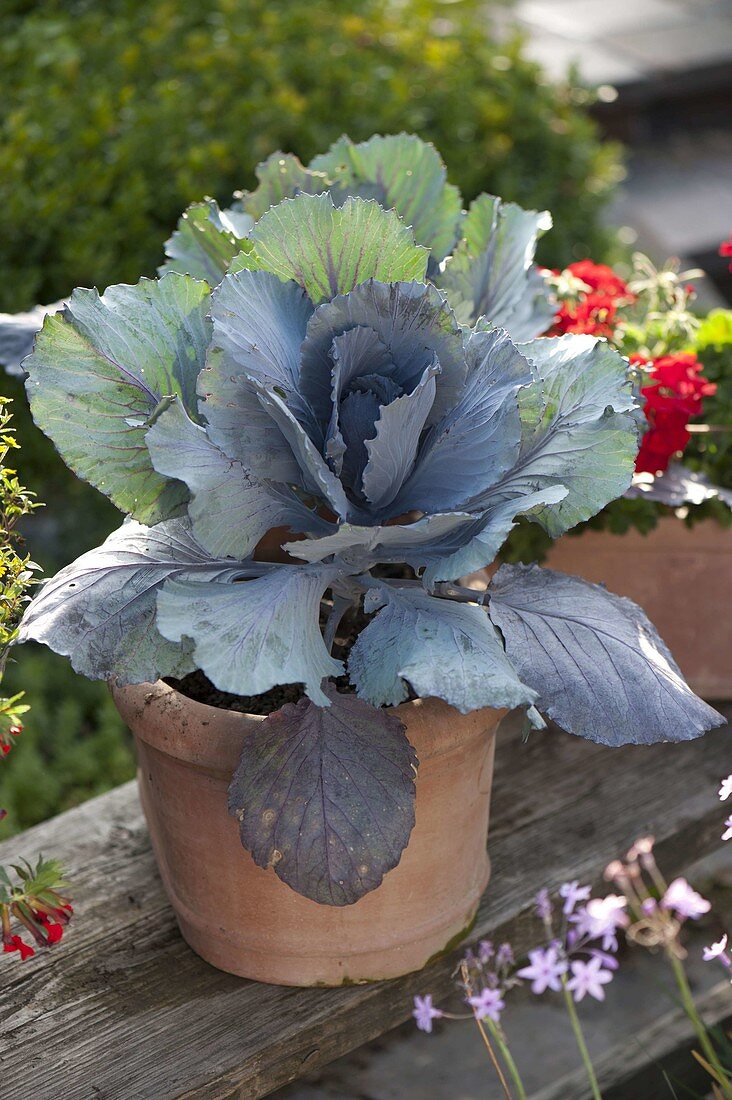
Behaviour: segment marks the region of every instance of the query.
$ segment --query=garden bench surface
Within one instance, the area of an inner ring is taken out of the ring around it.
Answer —
[[[287,989],[253,983],[218,972],[194,955],[181,938],[157,875],[134,784],[127,784],[0,845],[0,863],[43,854],[63,859],[74,882],[75,917],[63,946],[24,963],[7,959],[0,969],[0,1081],[3,1100],[89,1100],[144,1100],[256,1098],[380,1034],[408,1017],[414,993],[446,993],[457,955],[445,957],[418,974],[388,983],[336,989]],[[520,950],[539,937],[532,913],[532,897],[539,888],[575,878],[587,880],[642,833],[654,832],[661,861],[670,875],[718,846],[723,814],[716,794],[720,778],[730,771],[729,733],[723,728],[691,743],[607,750],[557,732],[535,735],[522,747],[518,728],[508,727],[499,736],[490,845],[494,876],[480,908],[474,935],[510,938]]]

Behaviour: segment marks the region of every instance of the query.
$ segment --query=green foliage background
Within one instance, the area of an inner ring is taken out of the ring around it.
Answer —
[[[278,147],[309,159],[345,132],[358,141],[376,132],[414,131],[435,143],[467,200],[486,189],[526,206],[552,209],[556,228],[544,241],[543,261],[558,265],[588,254],[601,258],[609,241],[597,218],[619,172],[616,148],[599,142],[594,124],[581,110],[590,94],[572,82],[560,88],[545,82],[537,66],[525,59],[518,38],[499,46],[491,37],[491,7],[481,0],[138,0],[48,0],[34,7],[23,0],[6,0],[0,27],[0,60],[5,98],[0,123],[0,270],[11,275],[0,283],[0,310],[13,311],[60,298],[77,285],[103,286],[153,273],[162,256],[162,245],[186,204],[207,194],[226,200],[234,189],[253,185],[255,165]]]

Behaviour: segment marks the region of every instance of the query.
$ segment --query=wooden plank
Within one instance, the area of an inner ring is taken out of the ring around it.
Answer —
[[[448,956],[420,973],[394,982],[332,990],[301,990],[264,986],[218,972],[196,957],[182,942],[156,873],[134,787],[130,783],[0,845],[0,862],[41,851],[64,859],[75,881],[76,917],[61,948],[23,964],[6,960],[0,967],[0,1080],[3,1100],[53,1100],[63,1093],[65,1100],[171,1100],[184,1097],[199,1100],[253,1100],[377,1036],[409,1016],[413,994],[431,991],[439,996],[448,991],[456,956]],[[723,729],[691,744],[607,750],[554,731],[535,735],[523,746],[517,728],[505,728],[499,739],[490,844],[494,875],[480,909],[474,935],[510,938],[520,951],[538,939],[530,901],[537,889],[571,878],[590,879],[639,835],[655,833],[660,856],[671,875],[718,846],[723,811],[716,794],[720,777],[730,771],[729,733]]]
[[[668,1073],[675,1087],[681,1082],[688,1089],[709,1089],[709,1077],[690,1052],[699,1048],[692,1026],[680,1007],[661,1012],[650,1024],[632,1037],[594,1058],[593,1062],[603,1096],[607,1100],[669,1100],[671,1093],[662,1071]],[[732,992],[729,980],[724,979],[697,999],[697,1007],[707,1026],[732,1024]],[[531,1095],[531,1100],[586,1100],[588,1093],[587,1078],[583,1070],[576,1070]]]

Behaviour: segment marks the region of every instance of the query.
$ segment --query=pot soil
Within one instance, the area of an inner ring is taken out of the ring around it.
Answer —
[[[416,823],[399,865],[385,876],[381,886],[346,908],[320,905],[295,893],[270,870],[260,869],[240,844],[237,822],[227,813],[227,788],[246,737],[255,736],[262,717],[198,703],[161,681],[157,683],[113,688],[115,702],[136,737],[140,795],[162,879],[186,941],[203,959],[223,970],[260,981],[297,986],[334,985],[392,978],[421,968],[434,956],[459,941],[468,932],[490,874],[486,846],[496,728],[505,711],[486,709],[463,715],[438,699],[412,700],[395,708],[421,761],[416,782]]]
[[[623,535],[587,530],[578,536],[566,535],[553,544],[544,565],[604,585],[611,591],[631,599],[642,607],[669,648],[693,690],[705,699],[727,699],[732,697],[732,626],[724,593],[732,592],[732,529],[726,529],[710,518],[689,528],[676,517],[661,517],[658,524],[647,536],[632,530]]]

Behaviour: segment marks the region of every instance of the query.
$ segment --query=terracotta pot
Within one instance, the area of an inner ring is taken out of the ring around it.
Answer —
[[[668,646],[693,690],[707,699],[732,699],[732,622],[728,613],[729,594],[732,590],[732,532],[710,519],[688,528],[676,517],[662,517],[657,525],[647,536],[632,530],[623,535],[588,530],[577,536],[566,535],[555,543],[543,565],[607,586],[610,591],[630,598],[643,608]]]
[[[261,718],[202,705],[160,682],[112,689],[117,706],[137,739],[140,794],[160,872],[185,939],[198,954],[220,969],[256,980],[289,985],[330,985],[390,978],[421,968],[433,956],[459,940],[468,931],[490,874],[486,846],[496,727],[504,712],[486,709],[463,716],[441,701],[429,699],[402,704],[396,709],[421,760],[417,777],[416,823],[399,865],[385,876],[382,885],[350,907],[322,906],[295,893],[270,870],[259,869],[240,843],[236,821],[227,814],[227,788],[246,737],[255,736]]]

